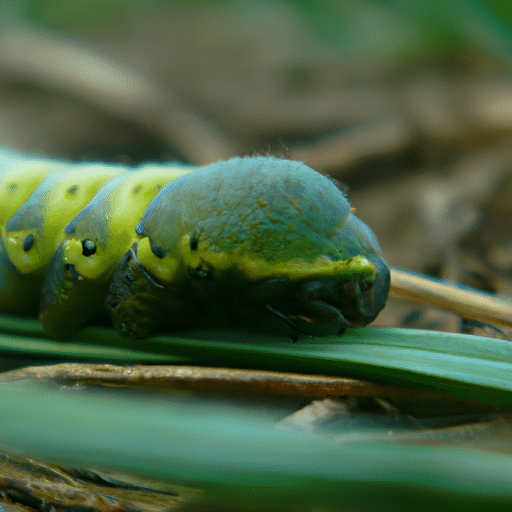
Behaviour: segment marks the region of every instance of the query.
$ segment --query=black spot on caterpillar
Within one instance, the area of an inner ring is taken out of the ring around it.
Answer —
[[[39,318],[48,337],[67,339],[97,315],[107,311],[120,334],[143,338],[158,332],[195,327],[240,327],[299,336],[334,334],[349,326],[362,327],[373,321],[386,302],[389,289],[389,271],[372,231],[351,212],[350,204],[341,190],[332,181],[299,162],[267,157],[232,158],[200,169],[172,164],[142,166],[134,169],[116,165],[70,164],[46,160],[26,159],[0,152],[0,312],[27,313],[39,308]]]

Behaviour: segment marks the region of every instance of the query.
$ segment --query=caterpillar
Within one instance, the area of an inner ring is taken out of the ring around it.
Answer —
[[[335,182],[299,162],[263,156],[235,158],[198,168],[176,164],[154,164],[131,168],[120,165],[66,163],[42,159],[28,159],[4,151],[0,156],[0,312],[15,314],[37,312],[46,335],[55,339],[67,339],[96,318],[108,316],[119,334],[141,339],[161,332],[193,328],[224,328],[247,329],[288,335],[295,339],[307,335],[332,335],[348,327],[362,327],[373,321],[386,303],[390,282],[389,271],[373,232],[353,213],[349,201]]]

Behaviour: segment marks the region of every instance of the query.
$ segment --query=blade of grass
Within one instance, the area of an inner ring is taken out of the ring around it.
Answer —
[[[186,333],[187,337],[158,336],[142,341],[119,337],[112,329],[88,328],[70,343],[56,343],[34,337],[26,338],[0,334],[0,351],[40,352],[59,354],[64,358],[85,356],[98,360],[147,361],[158,355],[171,364],[178,362],[195,365],[270,370],[351,377],[447,393],[463,398],[512,407],[512,343],[503,340],[466,335],[402,329],[369,328],[349,330],[341,337],[309,338],[295,344],[281,338],[220,333]]]
[[[479,511],[485,506],[494,511],[512,509],[512,456],[477,451],[413,446],[394,446],[384,443],[336,443],[320,437],[275,428],[269,420],[216,404],[180,403],[152,401],[139,397],[126,397],[114,392],[84,395],[70,389],[50,389],[28,381],[0,385],[0,403],[3,413],[0,419],[1,443],[10,449],[62,463],[85,465],[92,464],[132,471],[174,482],[205,488],[209,502],[239,509],[302,510],[317,506],[328,506],[329,510],[430,511],[436,510]]]
[[[144,350],[152,353],[171,354],[184,357],[192,364],[236,368],[251,368],[352,377],[444,392],[465,398],[512,407],[512,343],[503,340],[466,335],[402,329],[366,328],[349,330],[341,337],[311,338],[295,344],[273,338],[255,337],[239,337],[246,342],[160,336],[144,340]],[[137,341],[121,338],[114,338],[107,330],[89,330],[94,339],[116,343],[125,348],[137,348]],[[237,335],[230,334],[231,340],[237,340]]]
[[[153,354],[127,348],[117,347],[107,344],[102,346],[81,342],[62,343],[53,341],[46,338],[39,322],[33,318],[21,317],[0,314],[0,354],[11,355],[19,354],[34,356],[41,359],[89,360],[125,363],[136,362],[164,362],[178,364],[183,362],[183,358],[161,354]],[[113,331],[109,333],[113,336],[118,336]]]

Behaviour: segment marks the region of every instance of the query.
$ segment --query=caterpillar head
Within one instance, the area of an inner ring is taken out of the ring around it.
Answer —
[[[170,183],[150,203],[136,229],[141,239],[120,262],[112,281],[108,302],[112,319],[122,333],[143,338],[162,328],[209,325],[257,327],[272,331],[285,330],[296,336],[303,334],[333,334],[349,326],[362,326],[372,322],[385,303],[389,288],[389,273],[374,236],[367,226],[353,215],[346,197],[332,181],[299,162],[263,157],[253,157],[219,162]]]

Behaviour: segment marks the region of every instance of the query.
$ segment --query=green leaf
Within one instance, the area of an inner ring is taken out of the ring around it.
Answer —
[[[203,488],[206,492],[206,501],[242,510],[250,509],[281,510],[307,510],[314,506],[326,507],[330,510],[427,511],[443,510],[480,511],[487,507],[494,511],[512,509],[512,456],[478,451],[416,446],[393,446],[383,443],[334,443],[325,438],[276,428],[269,419],[215,403],[199,404],[195,401],[150,400],[146,397],[127,397],[113,391],[83,395],[72,388],[52,389],[30,381],[1,384],[0,391],[0,436],[4,447],[63,463],[82,466],[91,464],[117,468]]]
[[[179,336],[159,336],[144,340],[123,339],[111,329],[87,328],[68,343],[52,342],[38,336],[39,328],[31,321],[19,325],[12,319],[0,316],[0,330],[10,330],[11,334],[0,334],[0,351],[12,353],[37,354],[67,359],[71,357],[122,362],[154,361],[237,368],[249,368],[352,377],[441,392],[492,404],[512,406],[512,343],[503,340],[466,335],[403,329],[376,328],[350,329],[342,337],[306,338],[294,344],[285,338],[257,336],[207,331],[199,332],[187,332]],[[13,334],[19,328],[20,336]]]

